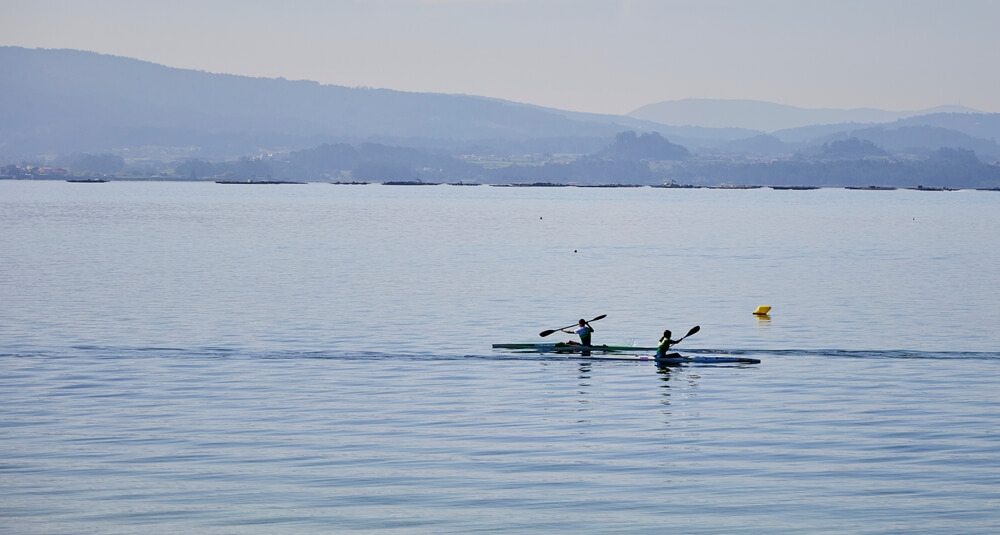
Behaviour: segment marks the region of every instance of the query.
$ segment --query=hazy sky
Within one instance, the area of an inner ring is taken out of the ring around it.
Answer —
[[[761,100],[812,108],[875,108],[905,110],[955,104],[1000,113],[1000,0],[405,0],[0,0],[0,45],[80,49],[135,58],[175,67],[254,76],[315,80],[322,83],[416,91],[481,95],[576,111],[623,114],[645,104],[684,98],[736,98]]]

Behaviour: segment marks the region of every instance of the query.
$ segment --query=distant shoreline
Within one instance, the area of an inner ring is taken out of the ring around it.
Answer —
[[[564,183],[526,183],[488,184],[467,182],[445,183],[415,182],[405,181],[367,182],[290,181],[256,180],[198,180],[175,178],[151,177],[95,178],[82,177],[78,178],[64,177],[24,178],[0,177],[0,181],[31,181],[85,183],[131,182],[211,183],[229,185],[290,185],[323,184],[350,186],[384,185],[389,186],[411,185],[434,186],[484,186],[508,188],[561,188],[614,189],[619,188],[684,189],[745,190],[760,189],[770,189],[778,191],[805,191],[825,189],[842,189],[864,191],[886,191],[903,190],[943,192],[964,191],[1000,191],[1000,187],[984,188],[954,188],[917,185],[908,187],[874,185],[864,186],[822,186],[800,185],[755,185],[751,184],[731,185],[727,184],[711,186],[704,185],[680,184],[647,185],[641,184],[586,184]]]

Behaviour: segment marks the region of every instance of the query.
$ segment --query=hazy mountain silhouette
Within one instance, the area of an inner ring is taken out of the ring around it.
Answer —
[[[67,156],[77,153],[112,153],[135,161],[136,151],[154,146],[161,162],[192,158],[217,161],[276,152],[305,150],[326,145],[373,143],[377,145],[429,149],[445,154],[597,154],[613,143],[620,132],[635,132],[638,140],[654,140],[645,134],[655,133],[682,154],[726,153],[770,157],[803,153],[830,142],[853,138],[871,142],[887,152],[924,156],[945,147],[973,151],[986,162],[1000,159],[1000,114],[895,112],[876,110],[810,110],[757,101],[692,99],[648,105],[626,116],[572,112],[477,96],[401,92],[387,89],[353,88],[300,81],[246,77],[172,68],[138,60],[81,51],[0,47],[0,159],[11,162],[43,155]]]
[[[885,123],[919,115],[946,112],[980,113],[976,110],[959,106],[946,106],[920,111],[906,111],[898,112],[865,108],[845,110],[835,109],[810,109],[752,100],[700,99],[682,99],[645,105],[627,114],[634,118],[672,125],[689,125],[713,128],[741,128],[769,132],[807,126],[844,123]]]
[[[474,96],[419,93],[325,85],[314,82],[242,77],[171,68],[138,60],[81,51],[0,47],[0,141],[6,154],[105,150],[140,145],[203,146],[206,157],[243,154],[264,148],[315,146],[325,142],[374,140],[408,145],[449,146],[494,140],[600,139],[599,147],[623,130],[648,130],[653,124],[622,116],[578,115],[500,100]]]
[[[1000,160],[1000,147],[996,140],[1000,138],[1000,114],[968,113],[935,113],[906,118],[883,124],[869,124],[851,123],[816,125],[773,132],[772,136],[782,141],[785,149],[811,145],[815,146],[832,141],[855,137],[871,141],[892,153],[905,153],[924,156],[944,147],[974,150],[983,160],[992,161]]]

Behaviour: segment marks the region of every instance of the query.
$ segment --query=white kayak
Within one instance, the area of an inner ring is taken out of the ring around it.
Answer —
[[[639,361],[648,361],[663,364],[702,363],[717,364],[729,363],[758,364],[762,361],[758,359],[744,357],[726,356],[684,356],[678,353],[670,353],[658,359],[653,355],[608,354],[598,354],[575,356],[571,358],[594,360]]]

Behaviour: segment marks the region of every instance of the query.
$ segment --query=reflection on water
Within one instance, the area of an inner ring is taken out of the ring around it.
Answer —
[[[662,396],[660,403],[663,405],[669,406],[672,393],[671,388],[672,371],[670,365],[656,365],[655,367],[657,378],[661,381],[657,386],[661,389],[660,392]],[[665,412],[664,415],[669,416],[670,412]]]

